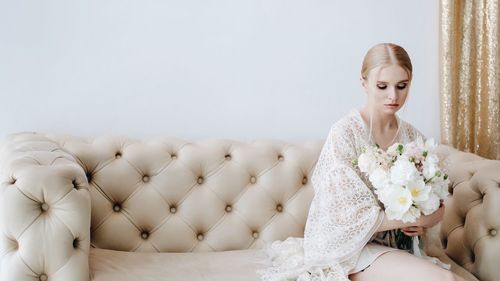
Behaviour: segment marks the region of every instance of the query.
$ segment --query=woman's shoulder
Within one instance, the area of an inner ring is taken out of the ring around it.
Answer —
[[[347,114],[345,114],[332,124],[331,129],[333,131],[340,133],[350,132],[355,129],[361,129],[359,117],[359,113],[356,109],[352,108]]]

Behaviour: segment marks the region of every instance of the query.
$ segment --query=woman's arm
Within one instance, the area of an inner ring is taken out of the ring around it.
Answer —
[[[384,214],[384,219],[383,221],[377,230],[377,232],[380,232],[393,229],[406,228],[406,227],[417,226],[425,228],[429,228],[440,222],[444,213],[444,205],[445,204],[441,203],[440,208],[433,213],[429,215],[423,215],[419,217],[416,222],[412,223],[405,223],[400,220],[390,220]]]

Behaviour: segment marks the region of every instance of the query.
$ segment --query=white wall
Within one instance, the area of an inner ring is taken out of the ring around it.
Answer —
[[[0,135],[22,131],[34,131],[80,135],[122,134],[132,136],[172,135],[183,138],[223,137],[240,139],[275,138],[293,141],[326,137],[328,127],[353,107],[361,107],[365,97],[359,83],[359,72],[362,59],[368,48],[379,42],[392,42],[400,44],[409,52],[414,64],[414,79],[408,104],[400,116],[413,124],[428,136],[439,138],[438,62],[438,4],[435,0],[415,1],[387,0],[342,1],[310,0],[161,0],[17,1],[0,0]]]

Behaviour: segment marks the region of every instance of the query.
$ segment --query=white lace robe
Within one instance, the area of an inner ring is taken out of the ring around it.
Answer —
[[[265,250],[268,257],[266,268],[258,272],[263,281],[281,281],[288,280],[311,281],[345,281],[350,271],[354,269],[363,248],[378,235],[376,231],[384,218],[382,206],[372,191],[372,186],[367,177],[361,174],[358,169],[353,167],[352,160],[358,158],[363,148],[369,145],[374,145],[369,136],[369,129],[361,117],[357,109],[352,109],[349,114],[337,121],[331,128],[314,169],[311,179],[315,193],[309,211],[305,229],[304,238],[290,237],[283,241],[275,241]],[[410,124],[397,117],[400,128],[394,142],[406,143],[414,140],[419,136],[426,138]],[[395,247],[395,245],[384,243],[388,246]]]

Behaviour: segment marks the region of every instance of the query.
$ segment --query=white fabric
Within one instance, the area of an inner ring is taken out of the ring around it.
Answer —
[[[310,281],[343,281],[349,280],[347,276],[356,265],[363,248],[377,236],[377,230],[384,218],[383,206],[372,191],[373,187],[366,176],[360,173],[358,169],[353,167],[352,160],[357,159],[366,145],[375,145],[369,136],[369,129],[357,109],[352,109],[349,113],[334,124],[331,128],[317,162],[311,179],[315,192],[309,211],[304,234],[304,238],[290,237],[283,241],[274,241],[266,250],[269,259],[265,263],[269,266],[258,272],[263,281],[282,281],[287,280]],[[394,142],[406,143],[414,140],[419,136],[426,139],[416,128],[398,117],[399,130]]]

